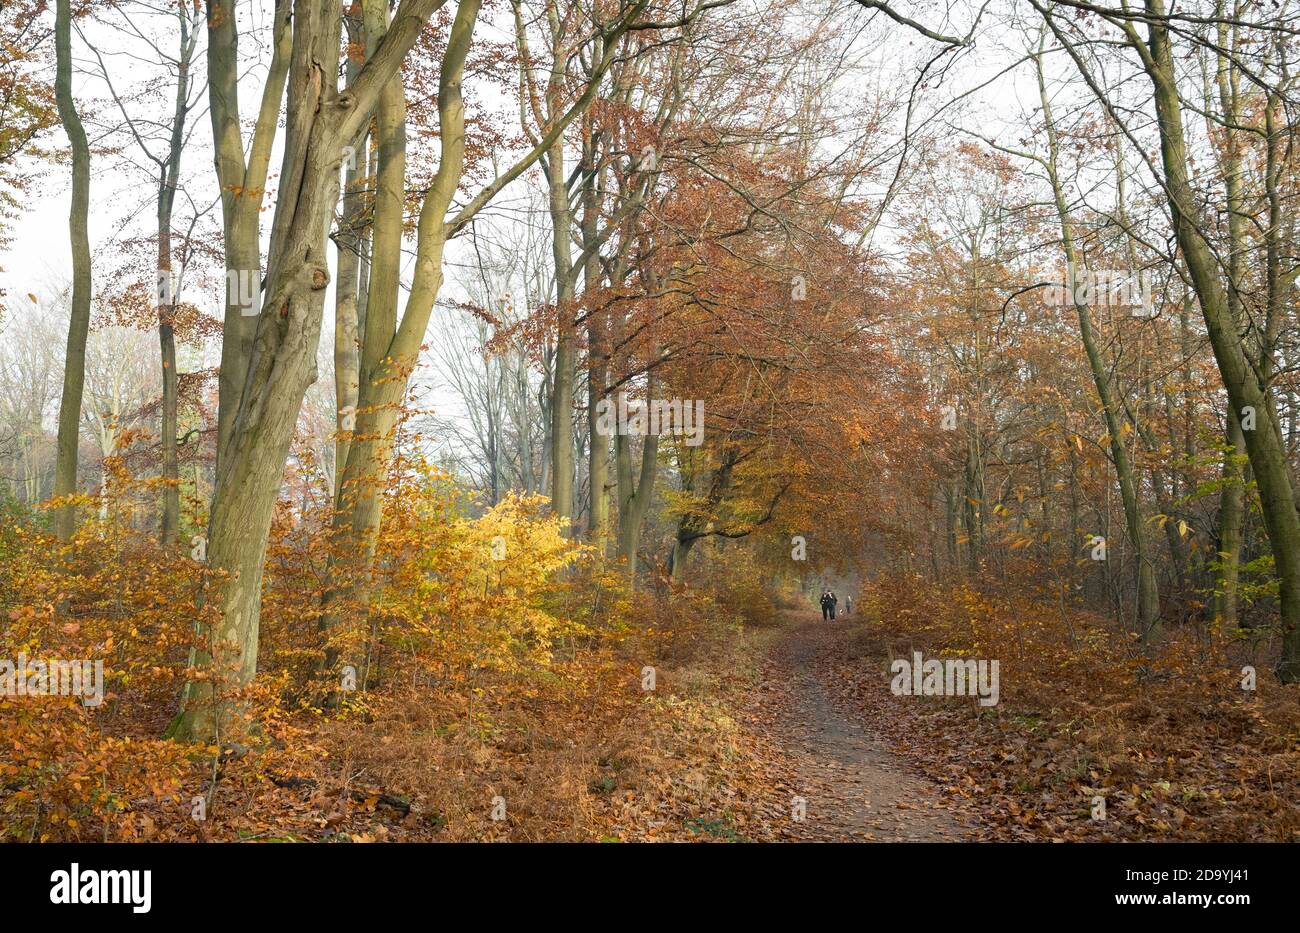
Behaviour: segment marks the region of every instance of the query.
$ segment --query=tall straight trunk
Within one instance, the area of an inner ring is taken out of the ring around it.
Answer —
[[[345,457],[338,467],[336,523],[343,526],[356,521],[359,527],[379,526],[380,492],[368,478],[379,474],[387,460],[398,412],[393,410],[357,412],[376,403],[391,406],[399,403],[377,400],[375,384],[392,378],[390,348],[397,327],[405,195],[406,135],[406,100],[400,73],[388,81],[381,93],[374,114],[374,140],[376,163],[365,330],[354,332],[351,354],[356,356],[356,388],[344,387],[339,404],[352,395],[354,435],[342,446]],[[364,6],[367,58],[373,55],[389,28],[387,4],[379,0],[369,0]],[[359,555],[361,565],[368,563],[375,542],[365,541],[365,551]],[[371,455],[371,463],[353,462],[359,450]],[[356,333],[361,333],[360,347],[356,347]]]
[[[1146,0],[1148,39],[1144,44],[1131,23],[1125,28],[1131,45],[1140,53],[1153,87],[1166,187],[1176,237],[1201,305],[1210,342],[1233,409],[1240,416],[1247,408],[1256,412],[1256,429],[1243,432],[1247,453],[1259,491],[1262,511],[1279,579],[1279,605],[1282,627],[1282,653],[1276,673],[1285,682],[1300,682],[1300,517],[1297,512],[1290,468],[1270,387],[1256,379],[1233,319],[1215,255],[1200,228],[1196,200],[1189,175],[1182,112],[1163,0]]]
[[[630,438],[620,429],[614,439],[615,476],[618,511],[617,556],[626,560],[629,577],[634,583],[638,568],[638,546],[642,528],[657,477],[658,436],[648,434],[644,436],[639,471],[634,471]],[[653,398],[654,388],[653,367],[648,365],[645,392],[647,403]],[[652,271],[646,268],[643,278],[651,295],[658,292],[658,284]],[[621,281],[628,270],[621,256],[614,266],[614,281]],[[622,345],[626,321],[621,319],[617,322],[613,342]],[[624,372],[630,369],[631,360],[625,352],[620,362]],[[652,360],[659,352],[657,347],[651,355]],[[685,557],[683,553],[681,563],[684,568]]]
[[[596,432],[593,417],[589,414],[588,436],[589,440],[588,463],[589,497],[587,515],[587,532],[590,539],[599,543],[603,554],[607,542],[610,517],[610,452],[607,438]],[[593,362],[589,376],[587,404],[590,412],[604,398],[602,386],[606,371],[601,362]]]
[[[573,306],[579,271],[588,273],[587,288],[593,284],[591,255],[584,256],[576,268],[572,254],[573,215],[565,166],[565,129],[579,113],[585,113],[599,91],[602,78],[615,64],[623,35],[645,7],[645,0],[635,0],[621,11],[616,25],[599,30],[578,59],[584,69],[585,91],[569,106],[571,78],[569,68],[574,49],[571,23],[556,4],[544,4],[548,51],[552,55],[545,87],[536,80],[529,35],[520,4],[513,3],[521,91],[527,101],[521,111],[524,132],[535,145],[547,181],[557,317],[556,340],[547,396],[547,470],[553,512],[560,518],[565,535],[571,534],[577,514],[574,485],[576,464],[574,410],[577,376],[575,367],[577,327]],[[592,225],[584,229],[583,252],[593,247],[599,220],[591,214],[583,215]],[[584,169],[596,164],[590,132],[584,135]],[[591,457],[596,458],[598,444],[592,431]],[[589,526],[595,527],[596,508],[589,509]],[[589,191],[595,182],[589,173],[583,183]],[[592,484],[592,503],[599,495],[598,486]]]
[[[364,332],[369,300],[370,277],[372,246],[370,225],[366,224],[360,232],[358,267],[357,310],[357,329],[358,341]],[[366,184],[372,184],[378,173],[378,157],[372,134],[367,134],[364,148],[367,160],[365,174]],[[358,366],[359,364],[359,343],[358,345]]]
[[[347,460],[351,433],[355,426],[359,376],[358,316],[359,298],[360,238],[352,231],[359,218],[355,211],[356,194],[344,197],[344,209],[337,235],[337,280],[335,300],[334,369],[336,408],[336,427],[333,492],[336,506],[341,488],[339,480]],[[350,191],[359,181],[359,172],[353,168],[347,171],[346,183]]]
[[[958,539],[959,513],[954,490],[951,484],[945,482],[942,489],[944,497],[945,517],[945,533],[948,564],[951,571],[955,573],[960,573],[960,557]]]
[[[610,513],[609,488],[610,484],[609,439],[597,430],[597,406],[604,399],[607,390],[609,349],[606,335],[607,327],[604,315],[596,313],[593,305],[595,292],[599,284],[599,256],[595,246],[599,234],[600,200],[598,178],[591,178],[584,194],[583,241],[586,258],[584,269],[584,289],[587,296],[588,380],[589,466],[590,501],[588,531],[592,539],[603,540],[608,528]],[[597,155],[589,132],[584,145],[584,168],[589,173],[594,172]]]
[[[81,409],[84,389],[86,348],[90,314],[91,284],[91,261],[88,237],[90,155],[87,137],[72,96],[71,25],[72,17],[70,0],[57,0],[55,32],[56,56],[56,100],[60,119],[70,142],[72,153],[72,183],[69,225],[73,270],[70,316],[58,423],[56,464],[53,491],[55,497],[72,495],[76,490]],[[57,536],[66,541],[75,532],[77,518],[74,505],[65,505],[57,510],[54,523]]]
[[[552,472],[551,494],[553,511],[562,519],[567,533],[574,510],[574,435],[573,414],[575,385],[573,300],[575,275],[571,252],[571,215],[566,184],[563,135],[548,153],[546,164],[549,187],[549,209],[552,222],[552,247],[555,269],[556,304],[558,321],[550,432]]]
[[[1160,633],[1159,593],[1153,560],[1138,497],[1138,484],[1125,442],[1119,404],[1112,390],[1106,365],[1097,346],[1090,311],[1086,303],[1080,300],[1077,287],[1068,289],[1077,315],[1081,337],[1105,420],[1123,508],[1128,538],[1134,550],[1137,567],[1137,602],[1138,630],[1144,644]],[[1061,240],[1073,284],[1073,274],[1081,267],[1073,239],[1071,219],[1058,172],[1058,139],[1043,75],[1040,57],[1036,59],[1038,83],[1049,150],[1045,166],[1052,189],[1061,232]]]
[[[1218,568],[1215,579],[1213,609],[1215,617],[1226,626],[1235,626],[1238,618],[1238,589],[1245,507],[1245,479],[1242,463],[1245,453],[1245,443],[1239,415],[1230,408],[1225,417],[1225,448],[1222,462],[1219,513]],[[1242,318],[1241,295],[1247,250],[1242,183],[1242,156],[1236,129],[1228,129],[1221,153],[1221,169],[1225,186],[1229,240],[1228,263],[1229,287],[1227,291],[1228,313],[1239,327]],[[1216,84],[1224,120],[1230,128],[1238,125],[1239,78],[1228,57],[1236,45],[1236,31],[1224,23],[1218,27],[1219,52]]]
[[[336,413],[336,431],[333,486],[335,506],[339,505],[341,485],[339,480],[346,464],[351,432],[355,424],[359,377],[359,316],[362,237],[361,232],[364,198],[361,186],[368,167],[367,133],[364,129],[360,136],[350,144],[345,169],[345,183],[342,212],[335,235],[337,263],[335,298],[334,366]],[[355,17],[344,16],[350,42],[355,43],[366,34],[362,22]],[[361,65],[350,55],[345,66],[347,87],[353,86]]]
[[[967,449],[964,473],[964,494],[962,508],[963,523],[966,528],[969,566],[972,574],[978,573],[983,541],[983,514],[985,494],[985,484],[984,465],[977,418],[971,418],[966,425]]]
[[[1067,442],[1067,448],[1070,463],[1069,500],[1069,529],[1066,540],[1070,542],[1068,550],[1070,557],[1066,564],[1069,577],[1071,599],[1080,588],[1078,581],[1079,573],[1079,562],[1073,558],[1078,552],[1080,537],[1082,533],[1079,494],[1080,488],[1079,463],[1075,447]]]
[[[982,405],[986,388],[979,302],[982,286],[982,242],[977,234],[971,233],[967,242],[970,259],[970,306],[967,311],[973,326],[973,347],[965,354],[967,362],[973,367],[974,387],[965,425],[966,451],[963,473],[963,494],[961,506],[961,519],[966,532],[967,560],[970,574],[975,575],[979,572],[983,548],[985,494],[984,455],[980,434],[983,422]]]
[[[174,326],[176,300],[169,287],[165,301],[160,301],[158,310],[159,320],[158,331],[162,372],[162,390],[160,436],[163,486],[162,493],[163,499],[159,535],[163,548],[170,548],[176,543],[179,529],[180,499],[177,438],[178,422],[178,383]],[[159,210],[159,235],[157,265],[159,281],[171,282],[170,204],[165,210],[160,199]]]
[[[177,9],[180,38],[177,65],[178,73],[167,159],[160,179],[157,212],[157,228],[158,234],[156,280],[159,284],[158,319],[162,388],[160,437],[163,487],[159,538],[164,548],[171,548],[178,539],[180,513],[180,484],[178,460],[178,378],[174,326],[175,313],[178,299],[172,268],[172,249],[171,236],[173,212],[184,144],[191,61],[196,43],[190,33],[190,20],[184,9]]]
[[[927,503],[928,521],[927,527],[932,578],[932,582],[937,586],[942,578],[942,569],[939,554],[940,549],[937,525],[934,517],[935,499],[932,491]]]

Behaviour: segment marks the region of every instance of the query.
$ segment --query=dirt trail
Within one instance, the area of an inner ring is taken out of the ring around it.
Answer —
[[[788,760],[789,780],[793,793],[806,799],[806,818],[791,827],[796,838],[824,841],[957,841],[970,833],[970,821],[943,803],[936,784],[908,770],[903,760],[870,731],[869,723],[861,723],[837,706],[825,682],[827,667],[823,660],[842,651],[843,626],[834,622],[806,621],[803,614],[786,625],[775,639],[767,659],[756,702],[757,726]]]

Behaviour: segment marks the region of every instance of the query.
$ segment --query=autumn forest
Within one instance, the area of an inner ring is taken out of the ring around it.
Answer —
[[[5,0],[0,6],[0,842],[1300,842],[1300,28],[1289,0]]]

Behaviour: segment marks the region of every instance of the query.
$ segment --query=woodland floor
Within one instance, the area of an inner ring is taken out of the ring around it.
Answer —
[[[973,799],[957,790],[954,782],[921,767],[947,754],[912,729],[908,709],[889,693],[883,651],[858,618],[828,623],[802,610],[783,614],[779,624],[744,628],[677,664],[663,661],[663,681],[653,695],[611,686],[581,702],[592,714],[591,721],[571,728],[574,743],[535,721],[574,722],[573,711],[534,715],[522,741],[504,739],[513,729],[448,747],[444,739],[425,735],[416,746],[402,740],[413,727],[409,718],[368,726],[394,738],[346,745],[369,750],[344,768],[350,788],[365,782],[364,802],[327,802],[340,794],[324,790],[340,780],[323,777],[312,791],[285,790],[302,819],[289,833],[276,817],[257,836],[325,841],[554,840],[741,842],[783,841],[928,842],[989,838],[988,825],[976,816]],[[476,803],[485,785],[513,803],[510,820],[494,824]],[[411,802],[406,818],[374,802],[385,792]],[[286,802],[262,801],[262,809],[283,815]],[[805,801],[803,819],[795,818],[796,797]],[[565,802],[585,800],[574,813]]]
[[[800,841],[889,842],[1175,839],[1288,839],[1294,837],[1294,711],[1284,696],[1254,700],[1232,696],[1188,710],[1156,697],[1128,704],[1110,719],[1059,727],[1050,703],[982,711],[967,698],[896,697],[890,692],[889,657],[911,647],[864,613],[829,622],[804,609],[782,613],[774,620],[724,628],[654,658],[660,682],[650,691],[640,684],[646,656],[638,646],[590,660],[586,669],[531,697],[486,695],[471,728],[454,692],[416,688],[360,718],[302,726],[310,746],[295,742],[228,764],[206,824],[177,819],[176,801],[137,802],[134,813],[144,826],[132,839],[354,842],[377,841],[661,841],[730,842]],[[1105,791],[1112,805],[1111,819],[1098,824],[1088,815],[1091,795]],[[1192,758],[1164,754],[1159,738],[1198,749]],[[509,802],[505,819],[489,814],[496,800]],[[1157,715],[1168,706],[1182,718]]]

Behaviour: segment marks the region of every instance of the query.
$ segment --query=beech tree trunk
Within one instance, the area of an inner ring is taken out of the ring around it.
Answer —
[[[285,141],[278,202],[273,223],[264,297],[260,307],[249,364],[236,411],[229,417],[229,435],[219,461],[210,520],[208,560],[223,576],[216,588],[221,608],[219,621],[195,654],[195,664],[208,669],[210,675],[187,685],[181,713],[169,731],[178,737],[214,742],[229,734],[242,709],[236,691],[250,683],[256,673],[261,583],[266,542],[290,444],[305,391],[316,377],[316,358],[328,276],[328,234],[339,192],[339,172],[345,145],[356,137],[388,82],[393,78],[436,5],[436,0],[409,0],[398,8],[389,36],[344,95],[338,93],[335,67],[341,34],[341,8],[329,0],[296,0],[293,15]]]
[[[575,273],[571,252],[571,219],[564,167],[563,135],[548,154],[545,162],[549,186],[549,207],[552,223],[552,245],[555,269],[558,322],[550,432],[552,472],[551,496],[553,510],[563,521],[567,532],[574,511],[573,480],[575,463],[573,414],[575,373],[574,329],[572,305]]]
[[[57,433],[57,448],[53,494],[56,498],[76,493],[81,410],[84,390],[86,348],[89,324],[92,281],[88,229],[90,154],[87,137],[72,96],[71,23],[72,17],[70,0],[57,0],[55,31],[56,59],[56,101],[60,119],[70,142],[72,154],[72,178],[69,223],[73,271],[69,325]],[[68,540],[75,531],[77,522],[75,506],[65,505],[56,511],[54,520],[55,532],[61,540]]]
[[[595,313],[591,297],[600,283],[599,238],[600,204],[599,175],[592,176],[597,170],[598,154],[595,150],[595,143],[588,127],[584,140],[584,170],[589,176],[584,195],[582,239],[586,260],[583,274],[584,288],[589,297],[586,303],[588,346],[588,372],[589,494],[588,535],[603,545],[609,528],[610,512],[610,439],[597,431],[597,407],[605,397],[609,372],[608,355],[607,324],[603,315]]]
[[[1243,432],[1246,449],[1260,494],[1261,506],[1279,580],[1279,602],[1282,630],[1282,654],[1276,671],[1283,682],[1300,682],[1300,526],[1284,440],[1280,432],[1272,391],[1255,377],[1233,319],[1215,255],[1199,225],[1199,215],[1187,165],[1187,153],[1180,101],[1163,0],[1146,0],[1148,39],[1144,45],[1131,24],[1126,27],[1130,42],[1140,53],[1153,87],[1166,187],[1176,237],[1198,296],[1214,354],[1235,415],[1245,418],[1248,410],[1256,414],[1256,429]]]
[[[184,142],[190,77],[189,70],[195,46],[190,30],[190,20],[182,9],[177,14],[180,37],[177,63],[178,75],[167,158],[162,168],[157,205],[157,243],[158,320],[162,387],[160,435],[163,486],[159,538],[164,548],[176,545],[180,518],[180,486],[178,456],[178,383],[174,323],[178,295],[173,273],[172,244],[171,235],[174,205],[179,179]]]

